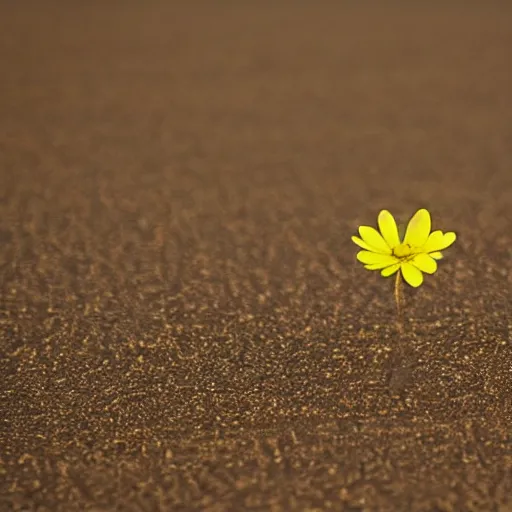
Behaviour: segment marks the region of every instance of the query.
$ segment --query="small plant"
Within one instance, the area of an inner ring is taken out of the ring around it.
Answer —
[[[401,277],[412,287],[419,287],[423,282],[423,273],[432,274],[437,271],[437,260],[443,259],[442,251],[454,243],[457,235],[453,232],[431,231],[431,220],[430,213],[425,209],[420,209],[413,216],[408,223],[405,235],[401,241],[395,219],[389,211],[383,209],[378,216],[378,225],[380,232],[371,226],[359,226],[359,233],[360,237],[352,236],[353,242],[363,249],[357,253],[357,259],[369,270],[380,270],[382,276],[388,277],[396,273],[394,296],[396,304],[400,331],[401,329]]]

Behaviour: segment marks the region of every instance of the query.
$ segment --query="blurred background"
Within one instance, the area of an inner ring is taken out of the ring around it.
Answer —
[[[459,511],[474,502],[477,510],[492,510],[510,496],[511,345],[512,189],[511,8],[505,3],[457,3],[211,2],[95,2],[4,2],[0,7],[0,191],[1,395],[0,446],[5,507],[42,504],[48,508],[102,506],[105,511],[124,500],[137,510],[294,510],[324,510],[342,503],[359,510],[432,510],[438,498]],[[408,370],[389,393],[398,350],[391,282],[361,268],[351,238],[360,224],[375,225],[379,209],[388,208],[403,224],[421,206],[431,210],[434,228],[457,231],[458,238],[437,271],[419,290],[406,292]],[[471,481],[483,482],[477,493]],[[460,491],[449,490],[454,478]]]

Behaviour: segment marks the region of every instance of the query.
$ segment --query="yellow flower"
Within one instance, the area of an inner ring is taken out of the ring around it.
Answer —
[[[425,209],[419,209],[409,222],[402,242],[400,238],[395,220],[389,211],[383,210],[379,213],[378,222],[380,233],[375,228],[367,226],[358,227],[360,237],[352,236],[353,242],[363,249],[357,253],[357,259],[364,264],[366,269],[373,270],[381,270],[382,276],[387,277],[399,271],[407,283],[415,288],[423,283],[423,273],[432,274],[437,270],[437,261],[443,257],[441,251],[453,244],[457,235],[453,232],[431,231],[431,220],[430,213]]]

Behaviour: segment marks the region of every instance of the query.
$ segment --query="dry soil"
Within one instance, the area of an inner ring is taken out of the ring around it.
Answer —
[[[267,2],[91,2],[3,2],[0,7],[0,372],[0,511],[325,511],[512,511],[512,67],[512,9],[506,4],[386,4]],[[421,289],[405,291],[405,334],[397,334],[391,281],[365,270],[355,259],[356,248],[349,238],[360,224],[374,224],[380,208],[389,208],[403,223],[420,206],[431,210],[435,228],[456,231],[459,239]]]

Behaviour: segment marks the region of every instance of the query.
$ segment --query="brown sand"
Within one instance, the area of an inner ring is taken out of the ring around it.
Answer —
[[[98,2],[3,2],[0,8],[0,244],[2,321],[0,335],[0,510],[53,511],[324,511],[512,511],[512,319],[512,129],[511,8],[501,4],[387,8],[260,2],[197,3],[182,9],[153,3]],[[388,208],[405,221],[418,207],[430,208],[436,228],[455,230],[460,237],[434,275],[418,290],[406,290],[406,331],[401,341],[396,334],[392,283],[358,264],[350,237],[360,224],[374,224],[379,209]]]

